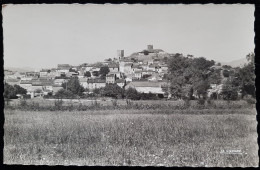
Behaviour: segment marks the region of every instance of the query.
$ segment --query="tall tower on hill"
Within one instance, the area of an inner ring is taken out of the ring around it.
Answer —
[[[124,50],[117,50],[117,57],[120,59],[124,58]]]
[[[147,45],[147,49],[149,50],[153,50],[153,45]]]

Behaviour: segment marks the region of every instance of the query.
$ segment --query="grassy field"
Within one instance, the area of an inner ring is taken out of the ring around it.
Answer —
[[[20,164],[77,165],[99,165],[103,166],[110,165],[141,166],[188,166],[219,167],[234,166],[245,167],[258,166],[258,151],[256,125],[256,110],[241,109],[235,113],[229,114],[231,110],[223,109],[217,113],[216,110],[204,110],[199,113],[195,110],[179,111],[171,111],[171,114],[164,114],[156,110],[104,110],[64,112],[59,111],[47,112],[40,111],[36,112],[12,110],[5,110],[4,141],[4,164]],[[233,154],[226,154],[229,152],[233,152]]]

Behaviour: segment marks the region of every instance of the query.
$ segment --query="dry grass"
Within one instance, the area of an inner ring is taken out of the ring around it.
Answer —
[[[258,166],[258,153],[255,111],[250,111],[253,113],[247,114],[248,110],[244,110],[244,114],[229,114],[229,110],[222,110],[221,114],[211,113],[216,111],[209,110],[205,111],[209,114],[182,114],[182,112],[172,111],[172,114],[160,114],[160,111],[152,110],[153,114],[149,114],[149,110],[111,110],[113,111],[99,110],[79,112],[32,112],[9,110],[5,110],[4,164],[30,164],[67,165],[71,164],[76,165],[115,165],[138,166],[206,166],[210,167],[215,166],[219,167],[234,166],[245,167]],[[242,150],[241,154],[223,154],[220,150],[238,150]]]

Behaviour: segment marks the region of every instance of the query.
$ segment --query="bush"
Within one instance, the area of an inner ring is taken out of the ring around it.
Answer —
[[[185,108],[189,108],[191,105],[191,103],[189,99],[185,99],[184,102],[184,106]]]
[[[201,105],[205,105],[205,99],[198,99],[197,102],[197,104],[203,106]]]
[[[55,109],[56,107],[59,111],[61,109],[63,104],[63,100],[61,99],[56,100],[54,101]]]
[[[63,89],[61,89],[55,94],[55,98],[58,99],[67,98],[68,99],[73,98],[77,95],[74,95],[71,91]]]
[[[23,99],[30,99],[31,97],[31,95],[26,95],[28,94],[24,95],[23,94]]]
[[[119,106],[118,105],[117,100],[112,100],[112,105],[115,107]]]
[[[24,99],[20,100],[20,103],[19,103],[21,107],[23,107],[27,106],[27,101]]]
[[[138,92],[135,88],[130,88],[132,87],[128,88],[129,89],[125,90],[125,95],[127,99],[135,100],[139,100],[141,98],[139,93]]]
[[[143,100],[155,100],[159,98],[155,95],[157,94],[152,94],[150,91],[148,94],[144,93],[139,94],[139,95],[142,101]]]
[[[256,100],[252,97],[248,97],[245,99],[247,103],[251,105],[256,104]]]

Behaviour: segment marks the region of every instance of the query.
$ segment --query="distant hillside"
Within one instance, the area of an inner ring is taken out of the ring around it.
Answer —
[[[246,58],[240,58],[242,59],[235,60],[228,62],[219,62],[223,65],[230,65],[232,67],[242,67],[249,62],[247,60]]]
[[[4,66],[5,71],[6,70],[9,70],[14,72],[18,71],[16,72],[24,72],[35,71],[35,69],[30,67],[14,67]]]

